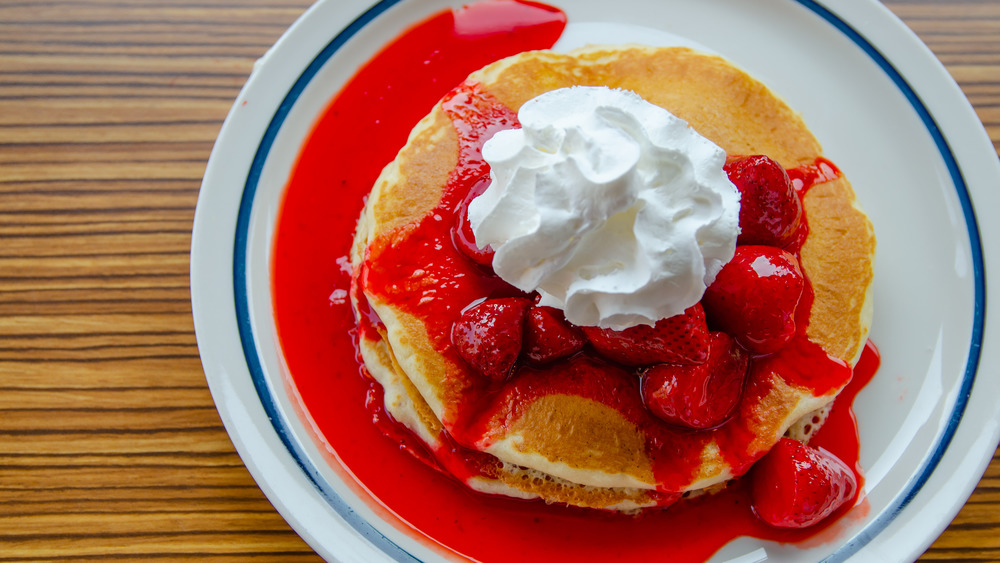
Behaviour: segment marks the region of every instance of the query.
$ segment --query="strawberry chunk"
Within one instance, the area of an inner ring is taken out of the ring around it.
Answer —
[[[826,450],[815,448],[789,438],[782,438],[754,467],[751,477],[751,496],[753,510],[759,518],[770,525],[782,528],[804,528],[817,524],[854,498],[857,490],[857,480],[855,475],[845,463]]]
[[[525,298],[511,297],[486,300],[467,309],[452,326],[451,340],[460,356],[476,371],[492,381],[502,381],[509,376],[521,352],[524,324],[531,301]]]
[[[707,362],[695,365],[657,364],[649,367],[642,376],[641,391],[643,401],[654,415],[669,423],[694,429],[707,429],[717,427],[726,421],[733,412],[741,397],[749,364],[749,355],[740,348],[730,336],[722,332],[713,332],[711,336]]]
[[[700,304],[696,304],[681,314],[658,321],[652,326],[646,325],[639,325],[619,331],[597,327],[581,327],[595,350],[605,358],[628,366],[641,366],[659,363],[698,364],[705,362],[708,356],[709,334],[705,319],[705,313]]]
[[[468,216],[468,207],[470,202],[484,192],[490,186],[490,178],[486,176],[473,184],[465,198],[459,204],[455,213],[456,221],[452,229],[452,240],[455,247],[475,263],[484,266],[492,267],[494,252],[489,246],[481,249],[476,243],[474,234]]]
[[[786,171],[782,166],[767,156],[755,155],[729,159],[723,168],[741,193],[739,220],[741,231],[736,244],[745,245],[768,245],[791,249],[798,241],[797,233],[801,223],[802,203],[792,184]]]
[[[796,258],[786,251],[771,246],[738,246],[733,259],[724,266],[703,296],[702,303],[709,320],[713,326],[730,334],[743,346],[752,352],[760,354],[773,353],[789,342],[796,333],[795,312],[804,290],[804,278]]]
[[[586,342],[586,338],[580,329],[566,321],[563,312],[555,308],[544,306],[534,306],[529,310],[524,337],[524,351],[527,358],[536,363],[542,364],[551,362],[571,355],[581,350]]]

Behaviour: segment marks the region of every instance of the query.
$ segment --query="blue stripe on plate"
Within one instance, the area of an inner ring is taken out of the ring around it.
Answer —
[[[951,416],[937,444],[910,482],[888,507],[853,538],[825,561],[831,563],[844,561],[868,543],[891,523],[912,500],[925,484],[937,466],[951,442],[965,411],[979,366],[985,317],[985,280],[981,241],[977,222],[966,183],[952,151],[929,111],[909,84],[883,54],[869,42],[856,30],[826,8],[812,0],[797,0],[804,6],[808,8],[842,32],[858,46],[886,73],[918,114],[936,145],[946,165],[957,193],[966,223],[974,270],[974,315],[970,347],[965,371]]]
[[[299,467],[334,510],[367,539],[397,561],[414,562],[419,560],[388,539],[360,516],[329,486],[291,433],[290,425],[282,416],[266,380],[255,344],[250,320],[246,268],[249,222],[260,175],[277,133],[298,97],[320,69],[348,40],[377,17],[402,0],[382,0],[352,22],[317,54],[295,82],[275,112],[261,140],[250,168],[239,208],[234,249],[233,276],[236,312],[240,336],[248,368],[261,403],[278,436]],[[927,482],[949,446],[965,411],[979,364],[985,316],[985,276],[980,236],[967,185],[951,149],[929,111],[909,84],[883,54],[855,29],[827,8],[813,0],[795,0],[841,32],[866,53],[890,78],[916,111],[936,145],[948,169],[965,218],[974,267],[974,315],[970,348],[965,371],[953,411],[938,443],[911,480],[886,510],[825,561],[831,563],[844,561],[870,542],[896,518]]]
[[[249,301],[246,272],[249,226],[253,203],[262,170],[274,141],[285,119],[304,89],[326,62],[356,33],[401,0],[383,0],[355,19],[316,55],[289,90],[276,110],[262,138],[250,167],[242,196],[237,219],[234,247],[233,277],[236,314],[242,346],[252,380],[265,412],[279,438],[299,467],[332,508],[365,538],[395,560],[401,562],[420,562],[417,558],[387,538],[359,515],[329,486],[316,467],[308,458],[301,445],[293,435],[287,421],[283,418],[266,380],[254,340],[249,311]]]

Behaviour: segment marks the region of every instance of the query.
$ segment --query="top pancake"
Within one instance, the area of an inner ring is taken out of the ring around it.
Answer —
[[[406,246],[422,221],[440,211],[449,177],[460,161],[460,138],[441,102],[414,129],[406,145],[377,180],[360,221],[352,254],[359,294],[382,323],[377,335],[360,344],[367,365],[383,386],[390,385],[398,418],[433,448],[440,448],[444,434],[470,449],[489,454],[503,463],[490,477],[526,494],[568,502],[544,491],[555,481],[563,487],[618,491],[609,498],[621,500],[642,490],[676,493],[707,487],[742,473],[800,417],[831,402],[843,385],[819,389],[780,362],[758,362],[752,371],[744,397],[733,420],[715,431],[679,431],[655,420],[640,404],[635,374],[582,357],[547,368],[519,370],[504,386],[485,392],[476,376],[460,359],[420,307],[404,304],[399,295],[416,292],[421,300],[454,300],[445,307],[456,317],[467,304],[462,287],[446,292],[428,291],[429,276],[382,258],[389,249]],[[722,59],[684,48],[592,47],[566,54],[541,51],[523,53],[487,66],[468,78],[484,95],[515,111],[526,101],[553,88],[582,85],[629,89],[683,119],[731,155],[766,154],[788,168],[812,163],[822,154],[820,146],[797,114],[763,85]],[[870,294],[875,238],[846,178],[812,186],[803,200],[810,231],[801,251],[802,267],[815,292],[806,335],[826,352],[853,365],[866,342],[871,313]],[[464,260],[450,244],[442,245],[440,260]],[[519,471],[538,472],[544,479],[523,478]],[[388,292],[383,280],[398,280]]]

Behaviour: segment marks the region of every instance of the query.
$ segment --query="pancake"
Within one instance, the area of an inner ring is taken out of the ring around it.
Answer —
[[[451,242],[449,217],[456,212],[471,182],[485,168],[475,166],[477,137],[511,125],[508,118],[527,100],[552,89],[580,85],[628,89],[671,112],[732,155],[766,154],[787,168],[815,165],[822,149],[799,116],[762,84],[724,60],[687,49],[634,46],[595,46],[564,54],[545,51],[525,52],[482,68],[442,101],[414,128],[405,146],[376,181],[358,224],[350,261],[354,267],[352,302],[359,320],[359,350],[369,373],[384,388],[386,413],[418,437],[439,469],[481,492],[620,511],[670,504],[683,495],[712,488],[746,472],[796,422],[829,405],[849,379],[849,372],[817,384],[807,372],[839,362],[853,367],[866,342],[871,320],[871,280],[875,242],[872,228],[844,175],[813,185],[802,199],[809,230],[800,252],[800,264],[812,288],[805,344],[792,353],[754,359],[736,414],[721,427],[703,431],[680,430],[657,419],[642,405],[635,372],[584,353],[548,366],[523,365],[504,383],[485,382],[462,361],[449,340],[450,326],[465,307],[483,298],[514,294],[500,279],[464,258]],[[792,432],[809,434],[801,422]]]

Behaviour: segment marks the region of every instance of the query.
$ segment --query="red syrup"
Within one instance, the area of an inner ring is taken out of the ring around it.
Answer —
[[[739,479],[722,493],[685,501],[667,510],[629,517],[480,495],[434,471],[433,457],[419,441],[393,423],[381,408],[381,389],[362,373],[353,343],[355,321],[344,296],[351,283],[346,261],[357,216],[381,167],[392,159],[414,125],[431,106],[471,72],[492,61],[523,50],[551,47],[563,29],[565,18],[558,10],[537,4],[501,0],[475,4],[459,12],[438,14],[404,33],[359,71],[325,111],[304,147],[285,194],[275,236],[273,280],[277,332],[295,390],[309,418],[347,476],[374,510],[411,529],[411,535],[442,553],[482,561],[606,561],[651,558],[683,562],[704,561],[733,538],[743,535],[789,542],[802,542],[834,521],[803,531],[777,531],[753,517],[746,488]],[[837,428],[816,437],[851,465],[857,465],[857,434],[849,401],[839,400],[824,428]],[[870,346],[855,371],[854,381],[868,381],[878,365]],[[460,445],[450,444],[454,458],[447,469],[455,474],[475,464]],[[494,293],[505,288],[480,272],[478,279]],[[484,171],[472,164],[462,184],[475,182]],[[449,212],[461,204],[461,192],[446,197]],[[511,118],[501,110],[493,116],[501,121]],[[463,157],[475,162],[475,149]]]

